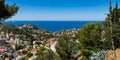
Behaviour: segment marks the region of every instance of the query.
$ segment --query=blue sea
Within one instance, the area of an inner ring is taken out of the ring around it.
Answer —
[[[4,23],[4,24],[8,24],[18,26],[18,25],[27,24],[31,24],[39,28],[41,28],[45,30],[47,30],[51,32],[54,32],[68,29],[79,28],[85,24],[89,23],[93,23],[98,22],[96,21],[7,21],[5,22]],[[97,21],[99,22],[101,22],[101,21]]]

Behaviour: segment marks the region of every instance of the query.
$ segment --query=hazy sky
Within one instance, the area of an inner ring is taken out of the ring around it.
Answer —
[[[33,20],[52,21],[52,20],[56,21],[63,20],[68,20],[66,21],[71,20],[69,21],[74,20],[98,20],[96,21],[100,20],[104,20],[108,11],[109,6],[107,5],[109,4],[108,1],[110,0],[6,0],[6,3],[10,4],[16,2],[16,3],[19,7],[20,8],[17,14],[8,20]],[[113,7],[116,2],[116,0],[111,1],[113,2]]]

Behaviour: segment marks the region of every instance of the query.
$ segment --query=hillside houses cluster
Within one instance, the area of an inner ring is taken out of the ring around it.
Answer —
[[[75,28],[73,29],[64,30],[52,33],[55,37],[59,37],[65,35],[69,36],[70,37],[75,37],[75,35],[78,31],[80,29]]]
[[[38,29],[31,25],[26,24],[18,27],[17,28],[21,30],[22,29],[27,29],[29,33],[30,31],[31,33],[31,37],[29,37],[24,34],[18,34],[13,31],[7,31],[7,33],[1,25],[0,32],[0,58],[1,56],[0,60],[4,60],[5,59],[9,60],[13,59],[14,60],[21,59],[25,59],[29,51],[31,54],[32,54],[29,59],[31,59],[31,57],[35,56],[35,55],[37,52],[41,47],[45,47],[45,48],[49,49],[49,48],[55,51],[55,45],[57,41],[57,39],[52,37],[50,38],[45,37],[46,35],[48,36],[52,33],[49,33],[49,32]],[[20,48],[19,47],[19,46],[24,47],[16,50],[16,48]],[[22,39],[21,37],[22,35]],[[49,47],[50,46],[52,47]]]
[[[15,60],[22,59],[26,59],[26,58],[29,53],[31,54],[28,59],[29,60],[34,60],[37,56],[36,54],[39,49],[43,47],[47,49],[51,49],[54,52],[56,52],[55,46],[56,46],[58,38],[64,35],[64,34],[70,37],[75,37],[75,32],[76,34],[78,29],[73,29],[62,31],[50,33],[50,32],[40,29],[37,28],[29,24],[23,24],[25,25],[14,27],[18,29],[18,31],[16,34],[15,32],[11,30],[9,31],[10,30],[6,31],[1,25],[0,32],[0,58],[1,56],[0,60],[5,60],[3,59],[11,60],[11,59]],[[24,32],[24,31],[28,33],[30,34],[28,35],[27,36]],[[75,43],[76,41],[77,43],[77,39],[73,39]],[[25,30],[21,33],[18,33],[22,30]]]

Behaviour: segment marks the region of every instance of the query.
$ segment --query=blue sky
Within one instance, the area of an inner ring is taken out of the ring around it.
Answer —
[[[68,21],[74,20],[73,21],[75,20],[78,21],[79,19],[79,21],[83,20],[81,21],[86,20],[96,20],[96,21],[100,20],[100,21],[105,19],[106,15],[108,12],[108,6],[109,8],[108,3],[109,5],[108,1],[110,0],[6,0],[6,3],[10,4],[16,2],[16,3],[19,7],[20,8],[17,14],[11,18],[9,20],[8,18],[8,22],[10,20],[33,20],[48,21],[59,21],[63,20]],[[113,7],[114,5],[116,0],[111,1],[113,2]]]

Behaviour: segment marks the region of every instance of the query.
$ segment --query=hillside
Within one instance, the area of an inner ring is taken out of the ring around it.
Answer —
[[[41,39],[41,37],[45,37],[50,35],[50,33],[48,31],[38,28],[33,25],[29,24],[25,24],[18,26],[9,25],[5,24],[2,24],[0,29],[2,29],[0,30],[6,32],[4,33],[8,33],[12,32],[16,35],[20,35],[18,36],[22,39],[23,38],[28,38],[29,40],[34,39],[32,38],[36,36],[37,39]],[[28,39],[24,39],[22,40],[26,40]],[[49,37],[48,36],[48,38],[49,38]]]

